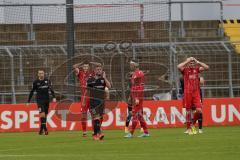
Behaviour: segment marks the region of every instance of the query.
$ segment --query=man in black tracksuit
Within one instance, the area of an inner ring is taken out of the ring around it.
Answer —
[[[53,98],[53,102],[56,102],[54,91],[53,92],[51,81],[46,78],[45,79],[45,74],[43,70],[39,70],[38,73],[38,79],[36,79],[33,83],[32,88],[29,95],[28,102],[29,104],[31,101],[31,99],[35,91],[36,91],[36,100],[40,115],[40,119],[41,123],[39,133],[39,135],[42,135],[44,131],[45,136],[46,135],[48,135],[48,131],[46,125],[46,119],[48,112],[50,99],[49,96],[49,91],[50,91]]]

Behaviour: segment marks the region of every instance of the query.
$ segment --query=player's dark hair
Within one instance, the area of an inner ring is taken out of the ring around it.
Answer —
[[[85,65],[85,64],[90,65],[90,61],[86,60],[82,63]]]

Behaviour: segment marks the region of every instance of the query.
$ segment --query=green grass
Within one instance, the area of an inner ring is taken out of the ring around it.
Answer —
[[[184,128],[164,129],[156,129],[150,130],[151,137],[147,138],[139,138],[135,137],[131,139],[123,139],[123,131],[105,131],[105,137],[104,141],[93,141],[91,137],[83,138],[81,136],[81,132],[51,132],[49,136],[40,136],[35,133],[0,133],[0,159],[9,160],[7,159],[38,160],[38,159],[45,160],[51,159],[64,160],[125,160],[184,160],[189,159],[198,160],[202,159],[209,160],[236,160],[240,159],[240,129],[239,125],[234,127],[212,127],[204,128],[205,133],[192,136],[190,136],[183,134]],[[139,134],[137,130],[136,135]]]

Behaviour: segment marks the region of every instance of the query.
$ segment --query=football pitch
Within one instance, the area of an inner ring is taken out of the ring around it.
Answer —
[[[80,131],[52,132],[47,136],[40,136],[33,132],[23,133],[0,133],[0,159],[8,160],[41,160],[48,160],[52,159],[63,160],[129,160],[184,160],[188,159],[197,160],[203,159],[208,160],[236,160],[240,159],[240,129],[239,125],[234,127],[204,127],[204,134],[192,135],[194,136],[184,135],[184,128],[158,129],[154,129],[150,130],[151,136],[152,137],[144,138],[135,137],[140,134],[138,129],[134,138],[128,139],[123,138],[124,134],[123,131],[105,131],[105,139],[102,141],[93,141],[91,137],[83,138]]]

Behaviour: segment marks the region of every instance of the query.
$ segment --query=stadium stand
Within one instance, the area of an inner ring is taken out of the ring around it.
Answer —
[[[169,33],[167,22],[144,22],[144,31],[145,37],[143,38],[140,37],[140,27],[139,23],[133,22],[116,22],[114,23],[89,23],[75,24],[75,37],[76,43],[83,44],[98,44],[105,43],[109,41],[115,41],[117,42],[126,40],[130,40],[136,43],[143,42],[145,43],[150,42],[169,42]],[[32,45],[30,44],[47,45],[64,44],[66,41],[66,28],[65,24],[33,24],[33,33],[35,36],[34,40],[30,38],[29,25],[24,24],[14,25],[8,24],[10,25],[0,25],[0,45]],[[222,38],[219,33],[218,21],[188,21],[184,23],[185,33],[184,37],[180,37],[180,22],[176,21],[177,22],[173,22],[173,37],[174,41],[198,41],[217,40],[221,40]]]
[[[224,24],[223,24],[226,36],[228,36],[231,41],[232,41],[235,46],[236,51],[239,55],[240,53],[240,20],[228,20],[224,21]]]
[[[169,33],[167,22],[144,22],[144,39],[139,34],[139,23],[129,22],[119,23],[91,23],[75,24],[75,37],[76,41],[74,62],[79,62],[80,60],[87,59],[91,61],[96,61],[104,63],[104,69],[108,75],[112,74],[110,78],[115,90],[119,90],[123,87],[127,88],[127,82],[122,84],[120,80],[121,76],[119,72],[124,61],[125,64],[123,68],[125,73],[129,72],[129,67],[126,63],[129,58],[136,57],[142,65],[142,69],[147,72],[146,77],[146,98],[151,99],[153,94],[160,93],[176,92],[171,77],[174,78],[171,74],[169,68],[173,67],[170,62],[169,55],[169,46],[164,46],[164,44],[169,42],[168,31]],[[35,39],[30,39],[28,25],[18,25],[0,25],[0,33],[1,39],[0,41],[2,57],[1,61],[0,76],[4,78],[1,83],[0,87],[2,92],[1,97],[5,103],[10,103],[10,98],[12,90],[11,85],[10,58],[5,47],[8,46],[9,51],[13,54],[14,64],[14,78],[17,102],[26,102],[26,95],[36,74],[37,69],[43,68],[47,70],[48,75],[54,83],[54,87],[59,95],[63,95],[67,92],[65,82],[67,73],[66,66],[66,61],[67,57],[65,44],[66,40],[66,28],[65,24],[34,24],[33,28]],[[212,43],[203,43],[206,42],[223,40],[224,37],[220,36],[219,31],[219,21],[188,21],[184,22],[185,32],[183,36],[180,29],[180,22],[176,21],[172,23],[173,29],[173,42],[177,42],[175,46],[178,63],[188,55],[195,56],[210,65],[211,70],[203,74],[206,80],[206,97],[223,97],[229,95],[228,60],[228,52],[220,42]],[[133,46],[130,49],[123,51],[123,55],[120,55],[118,50],[110,51],[104,50],[104,44],[110,41],[118,43],[125,40],[133,42]],[[239,86],[239,64],[240,58],[236,55],[234,55],[232,66],[233,70],[233,85]],[[235,52],[231,44],[227,47],[230,48],[231,52]],[[188,44],[184,42],[197,42],[194,44]],[[239,90],[235,89],[237,95],[239,95]],[[160,46],[159,42],[165,42]],[[123,61],[118,61],[122,57]]]

